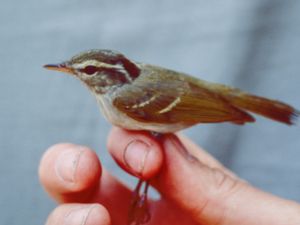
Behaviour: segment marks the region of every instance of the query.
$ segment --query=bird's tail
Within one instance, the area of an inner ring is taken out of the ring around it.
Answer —
[[[231,91],[227,92],[228,99],[232,104],[238,108],[244,109],[251,112],[261,115],[270,119],[290,125],[294,124],[300,115],[300,111],[297,110],[291,106],[285,103],[275,100],[273,100],[262,97],[257,96],[242,92]]]

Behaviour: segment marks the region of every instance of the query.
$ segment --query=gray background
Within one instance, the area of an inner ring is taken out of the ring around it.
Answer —
[[[43,224],[48,214],[55,205],[46,195],[39,184],[37,173],[39,161],[46,148],[55,143],[68,141],[90,146],[97,151],[103,164],[123,179],[132,181],[117,168],[106,152],[106,138],[110,126],[100,115],[94,99],[80,83],[71,77],[47,71],[42,68],[42,64],[60,62],[81,51],[92,48],[105,48],[118,50],[135,60],[159,65],[198,76],[204,79],[229,84],[262,95],[283,100],[300,108],[300,65],[299,61],[300,49],[300,1],[284,0],[260,0],[242,1],[238,0],[142,1],[99,1],[94,0],[80,1],[54,0],[34,1],[2,0],[0,10],[0,163],[0,224]],[[186,131],[189,136],[242,177],[258,187],[282,197],[300,201],[300,126],[289,127],[257,116],[257,123],[241,127],[229,124],[200,125]]]

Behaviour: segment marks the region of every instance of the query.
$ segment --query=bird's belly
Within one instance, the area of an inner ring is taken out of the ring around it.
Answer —
[[[101,98],[97,99],[100,106],[100,109],[107,120],[114,125],[125,129],[132,130],[147,130],[156,132],[161,133],[173,133],[188,127],[188,125],[181,123],[169,124],[149,123],[145,123],[137,121],[129,117],[125,114],[121,112],[118,111],[112,104],[110,100],[104,97],[105,98]]]

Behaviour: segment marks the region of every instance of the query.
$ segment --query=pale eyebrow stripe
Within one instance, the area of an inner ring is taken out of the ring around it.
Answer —
[[[116,69],[124,74],[126,79],[128,82],[132,82],[132,78],[131,77],[127,72],[122,66],[121,64],[116,64],[114,65],[101,62],[100,62],[96,60],[89,60],[81,63],[75,64],[72,66],[76,69],[80,69],[79,70],[86,67],[87,66],[94,66],[100,68],[112,69]]]
[[[96,60],[89,60],[85,61],[81,63],[74,64],[73,66],[75,69],[79,69],[83,68],[87,66],[95,66],[101,68],[99,67],[106,68],[110,68],[123,69],[123,68],[120,64],[116,64],[114,65],[101,62],[100,62]]]

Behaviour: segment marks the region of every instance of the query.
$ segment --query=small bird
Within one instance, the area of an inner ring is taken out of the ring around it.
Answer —
[[[199,123],[212,123],[229,122],[240,125],[256,121],[249,112],[255,113],[279,122],[290,125],[294,123],[300,113],[293,107],[282,102],[252,95],[235,88],[198,79],[186,74],[156,66],[132,61],[119,52],[108,50],[91,50],[79,54],[67,61],[59,64],[49,64],[44,66],[45,68],[68,73],[78,78],[82,81],[95,96],[106,119],[116,126],[131,130],[146,130],[155,134],[172,133],[192,126]],[[146,222],[150,219],[147,208],[147,196],[148,182],[146,181],[144,192],[140,195],[140,189],[144,181],[140,180],[134,192],[134,196],[129,215],[129,224],[141,224]]]
[[[178,72],[152,65],[137,62],[130,60],[120,53],[112,50],[91,50],[79,54],[75,56],[68,61],[58,64],[54,64],[44,65],[45,68],[68,73],[73,75],[81,80],[95,96],[106,119],[116,126],[131,130],[146,130],[158,133],[172,133],[194,125],[200,123],[210,123],[229,122],[241,125],[255,121],[254,117],[249,112],[259,114],[263,116],[289,125],[293,124],[299,115],[299,111],[289,105],[282,102],[261,97],[246,93],[238,89],[220,84],[212,83]]]

